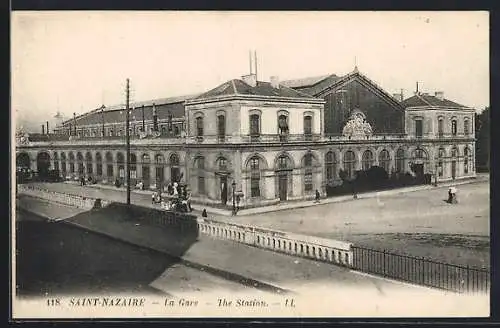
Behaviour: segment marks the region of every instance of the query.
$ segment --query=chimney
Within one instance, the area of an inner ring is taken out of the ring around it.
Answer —
[[[244,82],[252,87],[255,87],[257,85],[257,81],[256,74],[248,74],[250,75],[246,75],[242,76],[242,79]]]
[[[435,97],[442,101],[444,100],[444,92],[442,91],[436,91],[435,93]]]
[[[279,77],[277,76],[271,76],[270,79],[271,86],[274,88],[279,89],[280,86],[279,81]]]
[[[42,134],[45,134],[45,125],[43,124],[41,125],[42,129]]]
[[[49,121],[47,121],[46,124],[46,129],[48,135],[49,133]]]
[[[401,93],[397,93],[393,94],[393,96],[398,102],[402,102],[403,100],[403,94]]]

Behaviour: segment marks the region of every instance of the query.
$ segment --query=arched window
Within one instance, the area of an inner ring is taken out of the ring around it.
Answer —
[[[97,176],[102,176],[103,172],[102,159],[101,153],[99,152],[97,152],[96,155],[96,172]]]
[[[92,154],[89,152],[87,152],[85,158],[86,156],[86,170],[89,175],[93,173],[93,165]]]
[[[198,194],[202,195],[205,194],[205,181],[204,172],[205,168],[204,161],[205,163],[204,157],[200,157],[202,156],[196,158],[195,162],[195,166],[197,170],[197,184]]]
[[[354,152],[349,150],[350,151],[346,151],[344,155],[343,162],[344,169],[347,175],[347,177],[351,179],[355,177],[355,163],[356,161]]]
[[[445,150],[444,148],[440,148],[438,151],[438,176],[441,177],[444,175],[444,167],[443,163],[445,156]]]
[[[396,165],[396,172],[399,173],[404,173],[405,167],[404,163],[405,159],[405,153],[404,149],[400,148],[399,148],[396,153],[395,163]]]
[[[136,154],[132,153],[130,155],[130,178],[135,180],[136,178],[137,180],[137,158]],[[133,185],[135,185],[136,181],[135,182],[134,180]]]
[[[288,134],[289,129],[288,128],[288,115],[284,114],[280,114],[278,117],[278,132],[281,136],[282,135]]]
[[[60,170],[59,165],[60,167],[59,162],[59,157],[57,152],[54,152],[53,156],[54,162],[54,169],[59,171]]]
[[[383,168],[389,175],[390,173],[390,165],[391,161],[389,152],[385,149],[384,149],[380,152],[379,157],[379,166]]]
[[[84,160],[83,156],[81,152],[78,152],[77,155],[77,159],[78,173],[79,175],[83,175],[84,173],[84,163],[83,165]]]
[[[367,150],[363,153],[362,158],[362,168],[365,172],[373,166],[373,153],[369,150]]]
[[[335,179],[337,170],[337,163],[335,153],[332,151],[330,151],[326,153],[325,160],[326,174],[326,178],[328,182],[332,182]]]
[[[311,153],[307,153],[304,157],[304,183],[305,191],[312,191],[313,189],[313,178],[312,169],[313,157]]]
[[[438,136],[441,137],[444,135],[444,118],[442,117],[438,117]]]
[[[113,157],[111,153],[112,152],[107,152],[105,156],[106,162],[106,176],[109,178],[113,178],[114,174],[113,165]]]
[[[260,168],[260,159],[256,156],[251,158],[249,162],[250,170],[250,179],[251,193],[251,197],[260,197],[260,179],[261,175]]]
[[[260,125],[261,127],[260,120],[260,115],[258,114],[251,114],[250,117],[250,132],[251,140],[258,140],[258,138],[260,134]]]
[[[470,133],[470,123],[469,119],[466,118],[464,121],[464,135],[468,136]]]
[[[161,189],[164,183],[164,173],[165,167],[164,169],[165,161],[164,156],[160,154],[155,155],[156,172],[155,170],[156,181],[157,187]]]
[[[202,137],[204,134],[204,125],[203,118],[202,116],[198,116],[197,118],[196,116],[196,136],[198,137]]]
[[[117,155],[117,160],[119,177],[123,179],[125,178],[125,157],[122,152],[118,152]]]
[[[62,151],[60,158],[61,156],[61,168],[62,176],[65,177],[66,177],[67,172],[66,161],[66,154],[63,152]]]
[[[70,173],[75,173],[75,157],[73,152],[70,152],[69,155]]]
[[[225,137],[226,133],[225,128],[226,128],[225,115],[223,114],[219,114],[217,117],[217,131],[218,141],[220,142],[224,142]]]
[[[454,119],[452,119],[451,124],[451,131],[453,136],[456,136],[457,134],[457,121],[454,117]]]
[[[468,148],[467,146],[464,150],[464,174],[468,174],[469,172],[469,159],[470,153]]]
[[[312,116],[308,115],[304,116],[304,123],[303,121],[304,127],[304,132],[305,140],[312,140]]]

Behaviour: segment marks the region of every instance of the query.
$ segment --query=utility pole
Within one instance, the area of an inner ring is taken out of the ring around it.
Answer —
[[[129,108],[130,88],[129,84],[129,80],[127,77],[126,84],[126,172],[127,194],[127,204],[129,207],[130,203],[130,196],[131,192],[130,179],[130,144],[129,117],[130,113]]]

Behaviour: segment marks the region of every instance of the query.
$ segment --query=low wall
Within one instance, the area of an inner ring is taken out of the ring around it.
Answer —
[[[91,198],[72,194],[68,194],[56,192],[41,188],[36,187],[36,188],[30,185],[17,185],[17,191],[18,193],[42,199],[53,202],[76,207],[88,210],[96,208],[99,208],[108,206],[110,202],[106,200]]]
[[[352,266],[353,262],[353,255],[352,244],[350,243],[308,236],[283,232],[249,226],[219,222],[214,220],[210,220],[199,218],[198,223],[199,232],[209,236],[221,239],[230,240],[257,247],[291,255],[327,262],[339,265]]]

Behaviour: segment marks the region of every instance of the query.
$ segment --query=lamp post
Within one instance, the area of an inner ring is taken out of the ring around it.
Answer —
[[[438,165],[436,162],[435,167],[435,173],[434,186],[437,186],[438,185],[437,178],[439,173],[438,170]]]
[[[232,186],[232,194],[233,208],[233,212],[232,210],[233,215],[236,215],[236,205],[235,192],[236,184],[234,180],[233,179]]]

